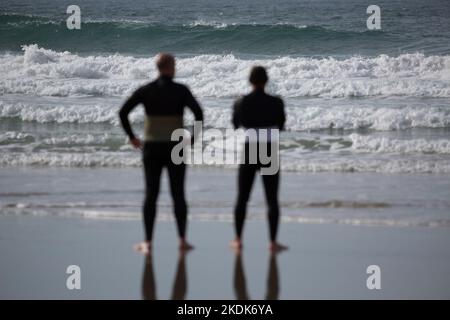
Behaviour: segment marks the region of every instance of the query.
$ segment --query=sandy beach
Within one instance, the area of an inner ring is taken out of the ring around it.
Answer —
[[[155,228],[155,246],[151,268],[144,258],[132,250],[133,244],[142,239],[143,233],[140,217],[142,190],[141,170],[137,169],[74,169],[4,168],[0,170],[2,185],[0,228],[0,299],[80,299],[140,299],[153,296],[159,299],[183,298],[190,299],[234,299],[245,296],[251,299],[277,298],[282,299],[446,299],[450,298],[450,230],[443,225],[436,227],[431,222],[416,223],[415,215],[405,215],[405,211],[422,212],[424,206],[415,208],[412,204],[423,203],[417,190],[425,180],[445,188],[444,179],[434,175],[417,176],[403,194],[392,193],[412,177],[403,175],[373,178],[351,174],[334,176],[330,174],[300,175],[284,173],[281,199],[283,216],[280,232],[280,240],[291,248],[270,262],[267,246],[267,224],[264,218],[264,203],[259,179],[253,193],[245,235],[245,246],[240,265],[227,244],[233,236],[230,209],[234,199],[233,189],[224,187],[235,182],[234,170],[189,170],[188,180],[193,184],[187,196],[192,206],[188,233],[196,249],[185,257],[185,274],[178,258],[175,227],[171,217],[170,199],[167,193],[167,181],[163,180],[158,223]],[[66,267],[77,264],[81,269],[81,290],[67,290],[66,285]],[[377,264],[381,269],[381,290],[368,290],[366,286],[366,267]],[[318,205],[328,199],[362,198],[365,191],[373,197],[349,206],[347,202]],[[388,199],[406,198],[411,205],[405,208]],[[289,201],[296,198],[296,202],[314,204],[289,209]],[[220,197],[213,198],[206,190],[214,188]],[[334,193],[333,180],[344,186]],[[186,282],[186,289],[174,293],[174,287],[179,288]],[[433,200],[438,204],[439,193],[437,188]],[[382,202],[387,205],[363,205]],[[430,213],[439,211],[429,206]],[[324,198],[308,199],[313,195]],[[344,215],[348,220],[339,220]]]
[[[252,220],[247,226],[246,245],[242,258],[242,266],[245,278],[240,278],[236,273],[236,256],[226,245],[232,234],[231,224],[218,222],[191,222],[190,236],[197,248],[185,257],[185,268],[186,290],[174,297],[190,299],[235,299],[245,290],[249,299],[264,299],[278,287],[278,294],[271,296],[284,299],[450,299],[450,250],[448,246],[450,234],[447,230],[432,230],[424,228],[400,228],[321,225],[283,224],[281,239],[290,245],[290,250],[277,256],[278,280],[269,285],[268,278],[270,273],[269,256],[267,252],[266,224]],[[0,299],[141,299],[152,290],[148,274],[150,270],[144,258],[132,251],[132,245],[139,237],[142,228],[138,221],[88,221],[75,218],[33,217],[1,217],[1,232],[0,249],[2,257],[0,264]],[[160,222],[157,226],[153,258],[154,292],[157,299],[173,299],[179,265],[174,226],[171,222]],[[366,285],[366,267],[373,264],[379,265],[382,271],[381,290],[367,290]],[[66,267],[73,264],[80,266],[82,275],[81,290],[66,290]],[[235,290],[236,276],[242,292]]]

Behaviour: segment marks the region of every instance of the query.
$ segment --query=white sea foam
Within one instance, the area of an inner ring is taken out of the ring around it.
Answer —
[[[6,132],[0,133],[0,144],[17,143],[26,143],[34,141],[34,137],[30,134],[19,132],[12,131],[8,131]]]
[[[141,166],[141,158],[137,153],[127,152],[108,152],[98,151],[93,153],[71,152],[64,153],[58,152],[6,152],[0,154],[0,166],[44,166],[67,167],[136,167]]]
[[[189,84],[204,107],[206,128],[231,128],[231,101],[246,90],[248,69],[255,64],[267,65],[271,79],[269,90],[285,97],[286,106],[288,138],[282,137],[282,169],[305,172],[327,171],[348,172],[450,173],[450,145],[442,130],[435,136],[393,137],[387,134],[372,132],[425,128],[450,128],[450,56],[426,56],[422,54],[405,54],[397,57],[355,57],[339,60],[331,58],[279,57],[251,60],[229,55],[205,55],[178,58],[178,80]],[[0,118],[7,129],[0,134],[0,166],[26,165],[92,167],[125,167],[142,165],[139,154],[131,152],[124,135],[119,129],[118,108],[130,92],[156,75],[153,59],[119,55],[103,56],[82,56],[68,52],[57,52],[32,45],[24,47],[23,55],[0,54]],[[336,137],[326,137],[324,129],[368,129],[369,135],[343,133]],[[132,122],[142,125],[144,108],[139,108],[129,116]],[[319,141],[309,141],[300,136],[315,132],[321,130]],[[73,131],[62,129],[68,123],[74,123]],[[97,124],[86,131],[82,124]],[[16,128],[16,120],[21,121],[21,129]],[[38,131],[33,122],[43,124]],[[354,95],[366,99],[351,99]]]
[[[184,26],[192,27],[196,27],[200,26],[205,27],[212,27],[216,29],[224,29],[228,27],[239,26],[265,26],[265,25],[258,23],[252,23],[242,24],[235,22],[226,22],[214,20],[213,20],[198,19],[194,21],[187,24],[184,24]],[[303,29],[309,27],[305,25],[301,25],[287,22],[279,22],[275,24],[273,25],[277,26],[284,26],[293,27],[299,29]],[[274,26],[272,25],[267,25],[267,27],[269,27]]]
[[[359,152],[374,153],[384,153],[407,154],[414,154],[418,153],[431,154],[450,154],[450,139],[441,139],[433,140],[421,138],[419,139],[393,139],[386,137],[379,137],[367,136],[356,134],[351,134],[349,137],[352,142],[351,149]]]
[[[383,101],[379,101],[377,106],[366,106],[362,105],[358,106],[309,106],[302,108],[287,108],[288,117],[287,128],[291,128],[294,130],[312,130],[332,128],[335,129],[369,129],[385,131],[390,130],[398,130],[414,128],[441,128],[450,126],[450,108],[435,107],[426,105],[418,106],[408,106],[397,108],[385,107]]]
[[[450,173],[450,160],[439,157],[411,157],[407,158],[401,157],[397,158],[385,157],[363,157],[319,154],[306,157],[298,150],[281,151],[281,168],[286,171],[307,172],[369,172],[392,173],[437,173],[446,174]],[[91,151],[83,149],[72,148],[66,152],[49,151],[31,152],[1,152],[0,157],[0,166],[41,166],[64,167],[141,167],[141,157],[138,152],[122,151]],[[236,168],[236,165],[220,165],[220,167]],[[203,164],[200,166],[211,166],[211,164]]]
[[[218,29],[223,29],[227,27],[237,25],[236,23],[228,23],[217,21],[209,20],[199,19],[184,25],[185,26],[192,27],[196,27],[200,26],[205,27],[212,27]]]
[[[371,58],[365,57],[353,57],[341,60],[332,58],[280,57],[268,59],[242,59],[232,55],[204,55],[178,58],[178,80],[190,84],[195,94],[200,97],[234,97],[240,94],[247,85],[248,69],[255,64],[260,64],[268,67],[271,79],[270,90],[285,97],[303,97],[307,96],[330,97],[400,96],[439,97],[450,97],[450,56],[428,56],[418,54],[403,54],[397,57],[390,57],[386,55]],[[153,58],[141,58],[121,55],[99,56],[81,56],[68,52],[58,52],[33,45],[23,46],[23,55],[4,54],[0,56],[0,94],[13,93],[58,96],[89,95],[108,95],[125,96],[135,88],[155,76]]]
[[[284,214],[281,218],[281,222],[288,223],[321,224],[332,224],[355,225],[370,226],[403,227],[411,227],[450,228],[450,220],[446,219],[402,218],[381,218],[373,217],[341,216],[336,217],[322,216],[315,215],[314,217],[310,216]],[[19,206],[15,208],[5,208],[0,211],[0,215],[17,215],[46,216],[69,217],[99,220],[99,219],[114,220],[137,220],[141,219],[141,213],[136,211],[116,211],[88,209],[64,209],[58,208],[55,211],[50,208],[28,208],[25,204],[23,207]],[[234,217],[231,214],[219,213],[214,214],[208,213],[191,213],[188,220],[201,221],[232,222]],[[173,214],[169,212],[159,212],[157,219],[159,221],[174,221]],[[264,214],[249,215],[249,219],[254,220],[262,220],[266,218]]]
[[[343,157],[324,157],[324,160],[317,157],[313,159],[303,159],[299,157],[295,159],[282,159],[281,168],[287,171],[306,172],[366,172],[389,173],[421,173],[446,174],[450,174],[450,161],[447,159],[409,159],[403,158],[397,159],[385,158],[379,159],[375,158]]]
[[[328,104],[315,106],[310,102],[305,102],[304,105],[291,107],[288,101],[286,110],[287,116],[286,128],[290,131],[300,131],[330,129],[367,129],[384,131],[393,130],[401,130],[415,128],[450,128],[450,107],[432,106],[425,104],[397,107],[384,106],[383,101],[373,105],[358,105],[336,106]],[[115,102],[107,103],[77,104],[69,102],[63,105],[29,101],[0,101],[0,118],[17,118],[23,121],[34,121],[40,123],[54,122],[59,123],[109,123],[115,126],[119,125],[118,110],[121,100]],[[223,106],[219,107],[211,106],[208,101],[203,104],[205,112],[205,123],[208,127],[221,128],[231,128],[231,104],[227,107]],[[139,108],[129,116],[132,123],[143,123],[143,109]],[[191,121],[192,116],[187,112],[187,122]]]
[[[90,106],[82,105],[66,105],[62,106],[42,104],[27,103],[17,102],[19,103],[1,102],[0,100],[0,118],[18,118],[22,121],[35,121],[41,123],[55,122],[58,123],[70,123],[74,122],[79,123],[97,123],[108,122],[117,125],[119,120],[117,114],[118,110],[112,106],[104,105],[94,105]],[[134,113],[132,117],[132,122],[138,122],[142,117],[142,109],[140,113]]]

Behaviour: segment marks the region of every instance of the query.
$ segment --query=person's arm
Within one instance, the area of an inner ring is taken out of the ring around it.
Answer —
[[[121,108],[119,112],[119,115],[122,126],[125,132],[128,136],[132,145],[137,148],[141,148],[141,144],[140,140],[136,138],[131,127],[128,117],[129,114],[141,101],[138,91],[135,91],[130,98],[128,98]]]
[[[284,107],[284,103],[282,99],[280,99],[280,107],[279,124],[279,128],[281,131],[285,130],[285,123],[286,119]]]
[[[242,100],[241,99],[237,99],[239,100],[236,100],[233,106],[233,110],[232,121],[234,128],[234,129],[238,129],[241,125],[242,127],[241,116],[241,111],[242,107],[241,104]]]
[[[194,115],[195,121],[200,121],[201,123],[201,128],[203,128],[203,112],[199,104],[195,98],[192,94],[190,90],[186,87],[185,101],[185,105],[191,110]],[[195,124],[194,126],[194,136],[191,137],[190,141],[191,145],[193,145],[198,137],[197,136],[200,132],[196,131],[195,128]]]
[[[203,112],[199,104],[188,88],[186,88],[186,96],[185,105],[193,112],[195,119],[195,121],[203,121]]]

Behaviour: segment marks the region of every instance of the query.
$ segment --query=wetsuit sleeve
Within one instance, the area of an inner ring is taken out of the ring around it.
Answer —
[[[233,122],[234,129],[238,129],[241,125],[242,126],[241,118],[242,114],[241,115],[242,109],[242,99],[237,99],[233,106],[232,124]]]
[[[198,102],[192,94],[190,90],[187,87],[186,89],[186,96],[185,105],[193,112],[195,119],[195,121],[203,121],[203,112]]]
[[[279,100],[280,106],[279,108],[280,112],[279,119],[279,123],[278,125],[280,130],[285,130],[285,123],[286,119],[284,107],[284,103],[282,99]]]
[[[119,112],[119,115],[122,126],[124,129],[130,140],[135,138],[135,136],[130,125],[128,117],[129,113],[139,104],[142,102],[140,96],[140,92],[141,91],[137,90],[132,95],[123,105]]]

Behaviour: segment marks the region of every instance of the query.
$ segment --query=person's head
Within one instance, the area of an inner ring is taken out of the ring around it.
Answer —
[[[266,71],[264,67],[260,66],[253,66],[251,70],[249,78],[249,82],[251,83],[254,88],[264,88],[266,84],[268,81],[268,76]]]
[[[166,76],[172,78],[174,77],[175,73],[175,59],[173,55],[166,53],[159,53],[156,59],[156,65],[160,75],[162,76]]]

